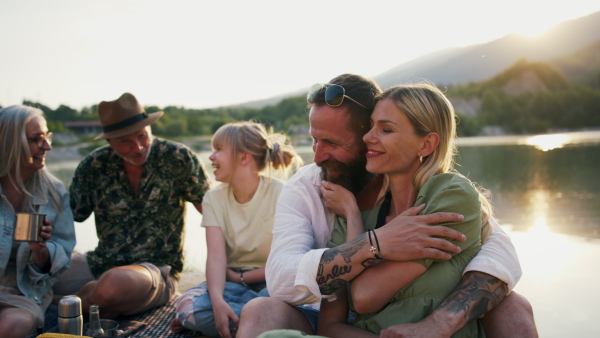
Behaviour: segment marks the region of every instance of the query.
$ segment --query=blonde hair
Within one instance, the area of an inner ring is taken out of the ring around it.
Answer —
[[[44,168],[35,172],[27,181],[23,182],[20,174],[22,163],[24,159],[31,159],[32,155],[29,149],[29,143],[27,139],[26,130],[27,125],[35,116],[45,117],[41,109],[20,105],[13,105],[0,110],[0,152],[2,155],[2,161],[0,161],[0,177],[8,177],[10,183],[14,185],[18,191],[26,195],[23,211],[36,212],[32,203],[32,196],[36,196],[46,198],[52,203],[57,210],[62,211],[62,205],[60,195],[56,188],[56,183],[61,182]],[[45,196],[48,191],[49,196]]]
[[[226,143],[230,145],[232,150],[232,158],[234,158],[240,153],[250,153],[257,164],[259,172],[268,170],[268,177],[272,177],[273,171],[279,172],[284,178],[288,177],[291,169],[301,166],[303,162],[300,156],[296,153],[291,144],[289,137],[280,133],[274,133],[272,127],[267,130],[263,124],[251,121],[240,121],[226,124],[220,127],[214,134],[211,142],[213,149],[219,148]]]
[[[388,89],[379,96],[379,100],[390,98],[397,107],[404,112],[420,137],[433,132],[439,134],[439,144],[431,154],[423,158],[422,164],[417,170],[413,179],[414,185],[418,192],[425,182],[432,177],[442,173],[457,172],[454,168],[454,157],[457,151],[454,142],[456,135],[456,117],[452,104],[436,86],[428,83],[419,83],[415,84],[399,85]],[[492,215],[492,207],[487,196],[488,192],[481,187],[474,184],[479,193],[482,213],[482,220],[481,241],[485,241],[491,232],[491,225],[489,221]]]

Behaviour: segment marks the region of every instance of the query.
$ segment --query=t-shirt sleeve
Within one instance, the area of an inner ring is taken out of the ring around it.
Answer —
[[[492,232],[484,244],[482,245],[481,250],[469,263],[464,272],[473,271],[479,271],[493,276],[508,284],[509,291],[514,288],[522,276],[522,272],[516,250],[511,241],[509,236],[502,229],[495,219],[491,217],[490,221],[492,225]]]
[[[215,209],[213,206],[213,194],[209,191],[205,196],[202,202],[202,220],[201,225],[202,227],[213,226],[219,226],[219,225]]]
[[[453,222],[440,224],[462,232],[468,239],[463,242],[452,240],[450,241],[459,246],[463,252],[473,250],[478,251],[481,244],[481,205],[478,192],[468,179],[458,174],[452,174],[448,173],[434,176],[425,183],[419,192],[415,205],[416,206],[426,203],[426,208],[420,213],[423,215],[439,212],[454,212],[462,214],[465,219],[461,222]],[[414,261],[428,267],[433,263],[441,261],[434,259],[422,259]]]

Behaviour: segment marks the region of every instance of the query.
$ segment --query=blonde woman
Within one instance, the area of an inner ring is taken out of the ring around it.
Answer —
[[[439,89],[429,84],[417,84],[392,87],[381,94],[371,118],[372,128],[363,138],[367,146],[367,171],[378,174],[385,174],[389,180],[389,190],[383,203],[373,209],[361,213],[347,192],[342,192],[350,198],[339,198],[340,203],[333,207],[340,216],[333,233],[331,245],[335,246],[351,240],[366,231],[371,242],[371,250],[377,262],[350,283],[350,287],[339,289],[335,302],[322,301],[317,334],[328,336],[372,336],[386,333],[385,329],[401,323],[415,323],[431,314],[460,282],[464,268],[478,252],[482,242],[489,234],[491,227],[489,223],[491,208],[487,200],[471,182],[453,170],[455,148],[453,141],[456,135],[456,125],[454,111],[451,104]],[[385,261],[385,248],[379,247],[376,229],[412,207],[426,204],[423,214],[447,211],[457,212],[465,216],[463,221],[446,225],[460,231],[468,237],[465,242],[454,242],[461,247],[461,252],[448,261],[427,259],[405,262]],[[473,321],[457,332],[455,336],[478,336],[484,333],[477,321]],[[347,324],[349,308],[359,314],[351,325]]]
[[[69,266],[71,253],[75,245],[74,225],[67,192],[63,184],[46,170],[45,161],[48,151],[52,150],[52,133],[48,131],[46,121],[40,109],[24,106],[11,106],[0,110],[0,153],[2,157],[0,161],[0,219],[3,229],[0,238],[0,337],[21,337],[34,333],[36,328],[43,326],[44,320],[44,313],[52,301],[52,287],[58,275]],[[21,212],[45,214],[46,221],[40,232],[41,242],[17,242],[13,240],[16,214]]]
[[[295,165],[299,166],[302,162],[289,143],[289,139],[282,134],[269,132],[262,124],[252,122],[240,122],[227,124],[218,129],[212,140],[213,153],[210,157],[216,180],[223,183],[207,193],[202,203],[203,217],[202,226],[206,228],[207,254],[206,273],[207,281],[187,291],[182,296],[177,307],[177,316],[171,322],[172,332],[180,332],[185,328],[201,332],[205,335],[227,337],[237,326],[242,307],[250,300],[259,296],[268,296],[265,281],[265,265],[271,246],[273,221],[276,203],[284,183],[270,176],[275,172],[282,172],[284,176]]]

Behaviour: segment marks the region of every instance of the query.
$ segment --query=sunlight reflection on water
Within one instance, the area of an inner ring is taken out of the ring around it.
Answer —
[[[540,135],[532,137],[527,140],[525,144],[531,145],[540,150],[545,151],[563,147],[565,144],[569,143],[570,139],[566,135],[562,134],[558,134],[554,135]]]

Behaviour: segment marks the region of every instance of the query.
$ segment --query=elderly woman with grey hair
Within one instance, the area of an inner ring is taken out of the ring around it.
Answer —
[[[69,204],[68,194],[62,183],[45,169],[46,154],[52,149],[51,145],[53,134],[49,132],[43,113],[40,109],[25,106],[11,106],[0,110],[0,152],[2,159],[0,163],[0,220],[3,230],[0,236],[0,337],[22,337],[35,332],[36,328],[43,326],[44,313],[52,301],[52,287],[58,275],[69,266],[71,253],[76,243],[73,218]],[[21,212],[44,214],[45,220],[39,235],[41,242],[22,242],[14,240],[16,214]]]

